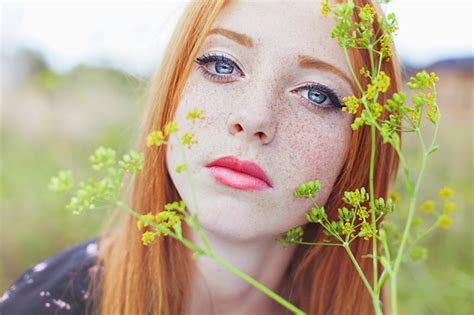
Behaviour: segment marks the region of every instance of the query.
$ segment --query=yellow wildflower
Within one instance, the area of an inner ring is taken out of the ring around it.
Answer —
[[[439,197],[442,199],[447,199],[452,197],[454,193],[453,189],[448,187],[443,187],[438,193]]]
[[[438,227],[446,229],[447,228],[453,223],[453,219],[449,216],[445,214],[443,214],[439,216],[437,224]]]
[[[373,112],[374,119],[375,119],[379,118],[382,112],[383,108],[377,101],[374,105]]]
[[[197,143],[198,142],[194,139],[195,133],[193,130],[192,132],[188,132],[183,134],[181,140],[183,145],[188,145],[189,150],[190,149],[192,145]]]
[[[366,97],[368,100],[372,100],[375,96],[377,90],[376,87],[369,83],[367,86]]]
[[[147,146],[149,147],[153,145],[155,145],[159,146],[165,142],[165,138],[162,132],[163,131],[154,131],[150,133],[147,138]]]
[[[457,209],[457,204],[453,202],[447,202],[449,203],[445,203],[443,207],[443,212],[445,213],[449,213]]]
[[[413,219],[412,224],[413,227],[421,225],[423,222],[423,220],[421,218],[417,217]]]
[[[327,17],[328,15],[331,11],[330,7],[329,6],[328,0],[323,0],[321,3],[321,7],[320,11],[323,16]]]
[[[435,207],[435,202],[432,200],[426,200],[420,205],[419,209],[424,212],[427,213],[429,213],[433,211]]]
[[[148,223],[139,219],[136,223],[137,229],[140,230],[144,227],[148,226]],[[145,215],[141,216],[151,221],[155,220],[153,214],[150,212]]]
[[[155,237],[155,233],[149,231],[142,233],[142,241],[143,245],[147,246],[151,244],[154,241]]]
[[[342,234],[345,235],[350,235],[352,237],[354,236],[353,232],[355,231],[354,227],[351,223],[347,222],[347,224],[346,222],[342,228]]]
[[[386,92],[389,86],[390,86],[391,80],[389,76],[383,71],[380,71],[379,75],[378,75],[375,83],[376,87],[379,92]]]
[[[393,201],[396,205],[397,204],[400,202],[401,198],[399,193],[395,191],[391,191],[389,194],[389,196]]]
[[[393,53],[390,47],[390,46],[392,43],[392,41],[390,37],[384,33],[380,41],[381,45],[381,48],[380,52],[385,61],[389,61],[390,59],[393,55]]]
[[[168,123],[167,123],[164,129],[165,133],[164,131],[165,136],[166,136],[172,133],[176,133],[179,130],[178,125],[176,121],[172,121]]]
[[[192,120],[193,125],[194,124],[196,119],[204,119],[204,117],[202,117],[202,115],[204,112],[204,111],[197,108],[192,109],[194,110],[188,112],[186,116],[186,119],[188,119]]]
[[[343,101],[345,104],[345,105],[342,109],[342,111],[346,111],[348,108],[348,112],[351,114],[356,114],[357,111],[359,107],[360,106],[359,101],[355,96],[351,95],[352,96],[344,97],[343,96]]]

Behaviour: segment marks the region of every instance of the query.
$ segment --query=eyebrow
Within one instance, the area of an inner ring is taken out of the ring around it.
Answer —
[[[224,36],[248,48],[254,48],[255,46],[253,41],[249,36],[229,30],[221,28],[213,28],[213,29],[209,31],[208,35],[217,34],[223,35]]]
[[[312,68],[316,69],[330,72],[336,74],[348,83],[354,91],[356,91],[354,83],[346,74],[346,73],[335,66],[324,61],[320,59],[317,59],[307,55],[298,55],[298,65],[302,68]],[[226,29],[218,27],[210,30],[208,35],[217,34],[221,35],[229,39],[234,41],[243,46],[249,48],[254,48],[255,46],[253,40],[247,35]]]

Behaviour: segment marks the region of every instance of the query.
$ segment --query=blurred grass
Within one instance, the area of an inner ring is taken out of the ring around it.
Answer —
[[[67,247],[96,236],[106,213],[102,211],[94,211],[76,216],[64,209],[69,200],[67,196],[54,193],[47,188],[49,179],[63,169],[71,169],[77,182],[95,175],[89,164],[89,157],[99,145],[113,147],[120,156],[130,149],[137,130],[144,83],[116,70],[79,66],[64,75],[58,74],[42,65],[2,95],[1,140],[1,177],[0,190],[2,226],[0,284],[2,292],[24,271],[41,260],[57,253]]]
[[[0,287],[3,292],[27,268],[67,247],[97,235],[106,212],[96,211],[77,216],[63,209],[68,199],[47,189],[49,178],[62,169],[71,169],[78,180],[84,180],[93,174],[87,159],[99,145],[111,146],[120,154],[128,150],[135,136],[143,104],[144,82],[116,70],[80,66],[63,75],[55,73],[39,60],[34,60],[33,70],[2,95],[1,140],[1,178],[0,189],[2,225]],[[473,92],[468,92],[473,81],[473,73],[467,77],[441,72],[438,93],[442,117],[438,142],[440,148],[429,160],[418,200],[435,199],[437,191],[446,185],[455,189],[454,201],[458,204],[458,210],[453,212],[454,224],[447,230],[436,230],[420,243],[429,248],[428,261],[404,264],[399,284],[401,314],[474,314],[473,297],[473,236],[472,229],[473,185],[472,108]],[[417,170],[420,152],[415,136],[404,134],[403,149]],[[393,189],[404,197],[403,174],[401,172]],[[403,220],[405,202],[399,206],[397,221]],[[430,217],[421,215],[427,225]],[[453,84],[460,92],[454,93],[451,88]]]

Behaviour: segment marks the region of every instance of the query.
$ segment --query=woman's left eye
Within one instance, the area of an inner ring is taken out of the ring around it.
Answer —
[[[342,103],[337,95],[333,90],[326,86],[318,83],[314,83],[310,84],[307,84],[303,86],[296,89],[297,93],[305,99],[305,101],[313,106],[318,107],[339,110],[343,107]],[[303,91],[302,93],[299,91]]]
[[[232,74],[236,68],[239,73],[238,76],[243,77],[243,72],[238,65],[234,61],[222,54],[217,54],[207,54],[200,57],[196,58],[195,62],[202,67],[198,67],[204,75],[212,79],[229,82],[234,75]],[[210,72],[206,66],[211,63],[214,63],[213,70]]]

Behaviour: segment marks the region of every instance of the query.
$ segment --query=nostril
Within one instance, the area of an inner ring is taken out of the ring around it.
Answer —
[[[242,126],[241,128],[240,124],[234,124],[231,128],[234,134],[235,133],[240,132],[242,130]]]

